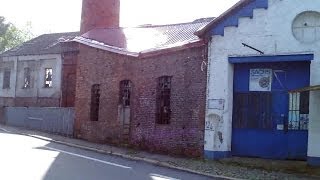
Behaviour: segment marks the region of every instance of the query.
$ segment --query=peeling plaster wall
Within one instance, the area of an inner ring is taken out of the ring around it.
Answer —
[[[314,53],[314,59],[311,64],[311,85],[320,85],[320,41],[313,43],[302,43],[296,40],[292,33],[292,23],[296,16],[305,11],[316,11],[320,12],[320,3],[317,3],[313,0],[269,0],[269,9],[255,9],[253,18],[239,18],[239,27],[226,27],[224,36],[214,35],[209,46],[209,57],[207,98],[206,121],[205,142],[205,151],[222,153],[226,154],[231,151],[232,121],[233,91],[233,65],[228,62],[228,56],[239,56],[260,55],[255,51],[245,47],[240,43],[245,43],[258,49],[269,55],[289,54],[310,53]],[[310,112],[309,133],[308,156],[313,157],[320,157],[320,118],[320,108],[320,92],[312,92],[310,96]],[[209,103],[217,104],[213,100],[224,100],[223,109],[208,109]],[[223,143],[219,139],[219,132],[222,132]],[[211,117],[220,117],[219,120]]]
[[[9,98],[13,98],[15,95],[16,74],[16,72],[17,66],[16,68],[17,61],[17,57],[11,57],[7,58],[3,58],[1,61],[0,59],[0,97],[3,97],[7,99]],[[10,88],[8,89],[3,89],[3,87],[4,73],[5,69],[10,69]]]
[[[60,54],[50,54],[48,55],[25,56],[11,57],[4,57],[1,63],[0,74],[0,105],[5,106],[47,106],[59,106],[59,100],[61,96],[61,87],[62,59]],[[53,68],[53,88],[44,88],[45,68]],[[11,68],[11,76],[10,89],[2,89],[3,79],[3,72],[6,67]],[[30,67],[31,84],[30,88],[23,88],[24,84],[24,68]]]

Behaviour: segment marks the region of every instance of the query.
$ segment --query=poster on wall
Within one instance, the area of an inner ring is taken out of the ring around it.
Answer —
[[[249,91],[271,91],[272,77],[272,69],[250,69],[249,89]]]

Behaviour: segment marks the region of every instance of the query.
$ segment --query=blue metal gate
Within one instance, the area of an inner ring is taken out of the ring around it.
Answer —
[[[306,159],[307,153],[308,131],[305,125],[299,125],[299,128],[296,128],[296,124],[304,124],[307,120],[307,112],[300,113],[300,108],[294,108],[293,106],[299,107],[308,105],[305,99],[310,98],[299,94],[299,99],[294,100],[293,95],[288,93],[290,90],[299,88],[309,86],[310,68],[310,63],[306,62],[293,62],[289,63],[263,63],[235,64],[234,83],[233,124],[232,141],[232,154],[236,156],[243,156],[282,159]],[[263,92],[253,91],[249,91],[249,71],[254,68],[265,68],[272,69],[272,86],[271,91]],[[301,117],[305,118],[301,122]]]

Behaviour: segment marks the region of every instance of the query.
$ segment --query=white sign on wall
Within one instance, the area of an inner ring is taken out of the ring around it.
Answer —
[[[249,91],[271,91],[272,77],[272,69],[250,69],[249,89]]]
[[[224,110],[225,100],[223,99],[209,99],[208,103],[208,107],[209,109],[213,109]]]

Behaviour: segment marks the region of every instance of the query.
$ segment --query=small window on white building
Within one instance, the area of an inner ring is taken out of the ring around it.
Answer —
[[[47,88],[51,88],[52,86],[52,78],[53,72],[52,68],[46,68],[45,71],[45,82],[44,87]]]
[[[6,69],[4,70],[3,81],[3,89],[10,89],[10,79],[11,73],[10,69]]]
[[[25,88],[26,89],[31,87],[31,74],[30,69],[31,68],[28,67],[24,68],[24,83],[23,88]]]

